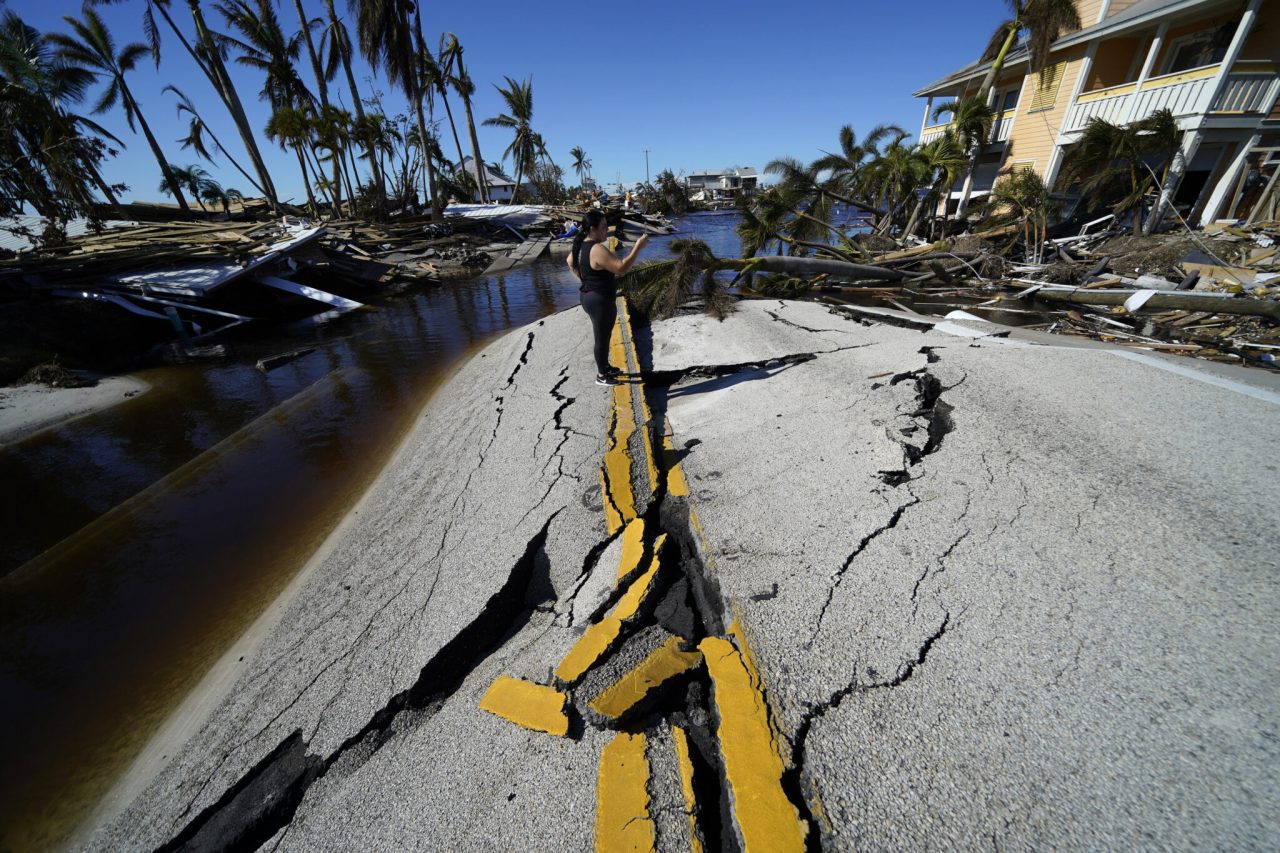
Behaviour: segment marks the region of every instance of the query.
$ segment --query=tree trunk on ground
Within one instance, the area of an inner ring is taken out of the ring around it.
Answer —
[[[722,269],[739,270],[749,269],[796,275],[816,275],[824,273],[856,280],[867,279],[890,281],[902,281],[910,276],[900,271],[836,260],[789,256],[764,256],[750,259],[723,259],[719,261]]]
[[[1227,296],[1199,296],[1186,293],[1174,293],[1160,292],[1150,297],[1144,304],[1146,308],[1268,317],[1280,323],[1280,303],[1271,300],[1242,298]],[[1041,290],[1034,294],[1034,298],[1057,303],[1076,303],[1090,305],[1122,305],[1135,291],[1110,292],[1102,290],[1091,291],[1077,290]]]

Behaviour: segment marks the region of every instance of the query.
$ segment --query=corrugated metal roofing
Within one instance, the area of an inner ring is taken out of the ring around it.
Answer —
[[[30,215],[21,215],[12,217],[0,218],[0,249],[16,252],[28,251],[32,248],[31,241],[21,233],[16,233],[23,229],[38,235],[44,231],[46,221],[43,217]],[[89,220],[81,218],[68,221],[66,226],[67,236],[72,237],[89,233]],[[113,228],[138,225],[137,222],[117,220],[103,221],[104,228]]]

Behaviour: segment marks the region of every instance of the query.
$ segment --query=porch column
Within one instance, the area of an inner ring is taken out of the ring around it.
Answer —
[[[1166,38],[1170,23],[1166,20],[1159,25],[1151,46],[1146,57],[1134,89],[1129,95],[1119,124],[1124,125],[1132,121],[1137,109],[1138,101],[1142,87],[1150,77],[1157,57]]]
[[[1162,220],[1185,172],[1187,166],[1195,156],[1202,140],[1203,135],[1199,129],[1185,131],[1181,147],[1175,155],[1162,191],[1154,208],[1144,225],[1143,230],[1145,234],[1153,233]]]
[[[931,112],[932,112],[934,98],[931,94],[927,99],[924,112],[924,116],[920,133],[920,138],[922,138],[924,133],[924,129],[929,126]]]
[[[1043,176],[1043,180],[1047,189],[1052,190],[1062,164],[1065,158],[1066,145],[1060,141],[1054,146],[1048,165],[1047,164]]]
[[[1225,172],[1213,191],[1205,207],[1201,217],[1202,224],[1214,221],[1218,216],[1224,203],[1235,188],[1239,180],[1241,171],[1246,165],[1248,157],[1252,149],[1260,143],[1262,134],[1255,134],[1242,148],[1229,169]]]
[[[1262,0],[1250,0],[1240,21],[1211,87],[1211,95],[1204,108],[1205,112],[1195,119],[1196,123],[1193,129],[1188,130],[1180,155],[1176,158],[1156,206],[1145,227],[1146,233],[1152,233],[1162,220],[1170,202],[1179,185],[1186,167],[1198,149],[1202,135],[1200,131],[1206,116],[1220,95],[1232,66],[1236,63],[1245,41],[1253,28]]]

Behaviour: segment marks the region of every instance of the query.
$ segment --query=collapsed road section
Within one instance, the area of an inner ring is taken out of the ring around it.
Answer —
[[[443,392],[373,492],[306,575],[198,730],[88,845],[95,848],[317,848],[779,850],[982,845],[1116,846],[1138,836],[1154,846],[1195,843],[1267,848],[1280,834],[1275,730],[1280,643],[1265,630],[1280,597],[1268,560],[1280,543],[1249,509],[1277,496],[1263,441],[1280,396],[1232,377],[1197,375],[1092,349],[1064,349],[917,321],[905,327],[808,303],[746,302],[724,323],[690,315],[635,329],[622,311],[611,356],[634,380],[611,390],[591,386],[586,324],[572,311],[511,335],[479,354]]]

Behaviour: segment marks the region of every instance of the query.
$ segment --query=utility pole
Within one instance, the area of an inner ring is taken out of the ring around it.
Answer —
[[[650,176],[649,159],[650,149],[644,149],[645,158],[646,162],[646,184],[650,183]]]

